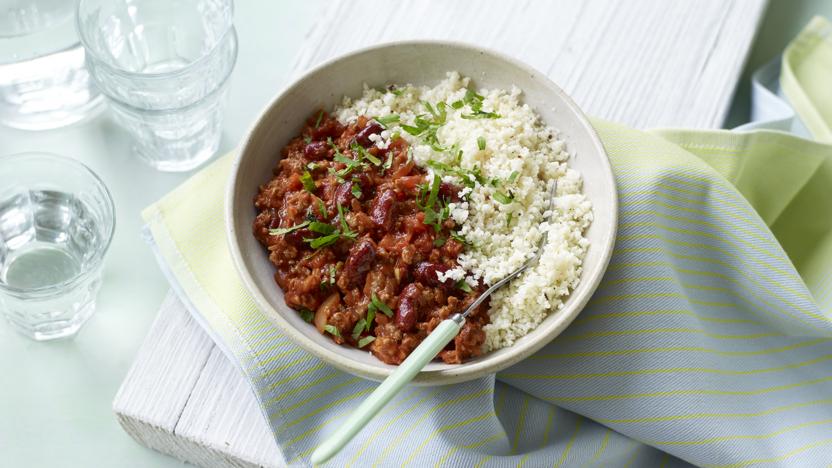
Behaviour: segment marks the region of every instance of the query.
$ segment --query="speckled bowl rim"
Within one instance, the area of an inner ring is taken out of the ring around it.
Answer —
[[[611,216],[602,244],[593,243],[590,249],[601,249],[599,260],[591,271],[582,271],[581,283],[587,283],[578,298],[573,291],[569,305],[558,311],[559,320],[548,323],[544,321],[538,327],[549,327],[535,340],[520,340],[501,354],[489,358],[490,352],[476,360],[447,368],[418,374],[413,383],[417,385],[443,385],[467,381],[498,372],[532,355],[560,334],[578,315],[599,285],[609,263],[616,238],[618,203],[615,181],[604,146],[587,118],[571,98],[546,76],[529,66],[502,53],[462,42],[439,40],[409,40],[384,43],[358,49],[323,62],[300,75],[278,93],[265,107],[249,131],[233,164],[227,185],[225,214],[227,241],[234,265],[245,288],[249,292],[257,307],[293,341],[307,351],[331,365],[345,372],[372,380],[381,381],[394,370],[395,366],[373,367],[343,356],[314,342],[294,327],[270,303],[259,289],[245,263],[235,228],[235,203],[240,167],[252,143],[252,137],[285,95],[297,88],[308,78],[337,63],[350,60],[357,56],[388,48],[424,45],[466,49],[504,62],[537,81],[564,102],[582,129],[587,132],[605,173],[601,175],[609,191]]]

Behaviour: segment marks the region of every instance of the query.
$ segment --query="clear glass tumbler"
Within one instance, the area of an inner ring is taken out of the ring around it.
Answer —
[[[207,161],[217,150],[221,135],[223,111],[228,89],[229,78],[237,57],[237,39],[233,24],[233,0],[81,0],[78,7],[78,30],[87,54],[87,66],[98,87],[111,103],[118,121],[135,137],[135,152],[151,166],[164,171],[187,171]]]
[[[85,65],[84,51],[79,41],[74,19],[76,2],[72,0],[0,0],[0,124],[22,129],[35,130],[55,128],[74,123],[96,113],[103,108],[103,99],[91,83]]]
[[[101,282],[102,261],[114,234],[115,215],[113,202],[106,187],[90,169],[73,159],[44,153],[25,153],[0,157],[0,247],[0,309],[11,324],[23,334],[37,341],[72,336],[94,312],[96,298]]]

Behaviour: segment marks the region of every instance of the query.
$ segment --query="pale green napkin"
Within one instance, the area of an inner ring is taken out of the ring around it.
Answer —
[[[665,130],[647,133],[597,120],[593,122],[610,156],[618,182],[621,206],[618,240],[608,273],[587,308],[562,335],[534,356],[496,376],[447,387],[406,389],[329,465],[334,466],[577,466],[581,465],[626,466],[682,465],[731,466],[767,465],[816,466],[829,463],[832,450],[832,175],[832,65],[828,22],[816,18],[784,55],[783,88],[819,143],[772,131],[749,132]],[[313,449],[376,384],[337,371],[297,348],[258,311],[238,281],[226,249],[223,222],[224,187],[233,155],[226,156],[196,175],[143,213],[156,251],[180,297],[250,381],[288,463],[304,465]]]

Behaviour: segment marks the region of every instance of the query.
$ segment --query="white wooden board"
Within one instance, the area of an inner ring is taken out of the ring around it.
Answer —
[[[765,6],[765,0],[702,0],[695,2],[679,0],[501,1],[353,1],[341,0],[330,3],[312,31],[293,66],[295,74],[337,54],[379,42],[415,38],[453,39],[486,46],[514,56],[547,73],[589,114],[642,128],[660,126],[719,127],[724,117]],[[164,301],[156,320],[113,404],[122,426],[141,444],[203,466],[281,466],[283,460],[251,393],[241,375],[220,352],[172,295]]]

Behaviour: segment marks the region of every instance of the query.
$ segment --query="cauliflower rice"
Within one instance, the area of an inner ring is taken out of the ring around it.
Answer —
[[[445,79],[433,87],[406,85],[379,90],[366,87],[360,99],[345,98],[335,111],[336,118],[344,125],[353,122],[361,115],[386,121],[385,117],[398,116],[398,120],[386,123],[387,128],[372,141],[383,149],[395,133],[405,138],[412,147],[413,161],[431,174],[437,173],[444,180],[464,187],[459,194],[462,202],[449,204],[450,215],[461,227],[459,233],[469,244],[458,260],[460,267],[439,275],[440,282],[450,278],[476,285],[479,280],[490,286],[521,266],[527,259],[534,256],[543,233],[548,230],[548,240],[538,264],[490,296],[490,324],[485,326],[487,351],[509,346],[532,330],[552,312],[562,308],[564,301],[579,282],[583,259],[590,243],[583,235],[593,218],[591,203],[582,193],[582,175],[567,166],[569,155],[554,129],[544,125],[529,106],[520,102],[521,89],[469,91],[470,79],[450,71]],[[446,112],[443,123],[432,135],[413,135],[418,115]],[[558,181],[551,219],[545,222],[549,206],[549,183]]]

